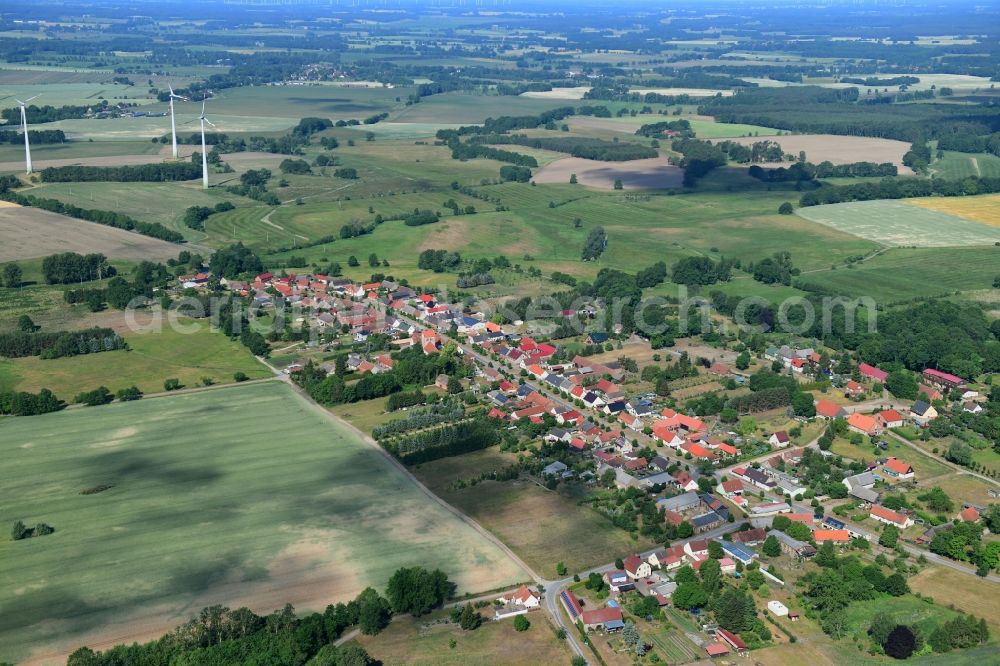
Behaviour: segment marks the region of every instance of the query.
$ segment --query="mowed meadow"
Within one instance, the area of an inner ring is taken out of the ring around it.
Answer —
[[[47,523],[56,529],[53,535],[0,543],[0,660],[31,663],[56,662],[82,643],[97,647],[157,637],[209,604],[245,605],[264,613],[290,602],[303,611],[354,597],[366,585],[382,587],[398,566],[442,567],[463,593],[495,589],[526,577],[498,548],[431,498],[357,434],[278,381],[0,421],[0,484],[5,490],[0,522]]]

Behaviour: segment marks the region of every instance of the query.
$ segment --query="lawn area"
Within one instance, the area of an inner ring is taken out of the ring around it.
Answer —
[[[934,478],[933,486],[940,486],[948,495],[956,500],[959,505],[965,502],[986,506],[997,500],[989,495],[989,489],[997,489],[997,486],[967,474],[959,472],[953,472],[942,477]]]
[[[930,635],[936,626],[957,616],[956,612],[936,603],[931,603],[910,594],[899,597],[884,597],[872,600],[855,602],[846,608],[848,635],[864,637],[873,616],[880,612],[889,613],[898,623],[918,626],[925,637]]]
[[[134,385],[145,393],[162,392],[165,378],[178,378],[185,387],[200,386],[204,377],[218,384],[231,383],[235,372],[242,372],[252,379],[271,376],[271,372],[253,358],[245,346],[206,326],[187,321],[182,323],[198,328],[187,335],[166,325],[160,331],[124,335],[131,349],[44,360],[38,357],[0,359],[0,388],[7,376],[8,389],[36,392],[42,387],[51,388],[62,400],[71,401],[77,393],[91,390],[105,384],[112,392]]]
[[[526,577],[497,548],[427,496],[372,447],[283,384],[267,383],[0,421],[0,486],[5,490],[0,522],[48,523],[56,529],[52,535],[15,542],[0,540],[0,660],[18,661],[32,654],[57,657],[83,643],[95,646],[148,639],[164,633],[207,605],[219,603],[266,613],[290,601],[302,612],[351,598],[367,585],[382,586],[399,566],[441,567],[458,586],[459,594],[499,588]],[[106,491],[81,496],[81,492],[101,485],[111,486]]]
[[[515,632],[512,619],[492,621],[492,608],[488,607],[480,611],[488,619],[475,631],[465,631],[449,621],[447,612],[442,611],[417,619],[407,617],[399,618],[376,637],[360,636],[356,639],[374,658],[387,665],[402,664],[436,666],[498,663],[529,666],[537,664],[567,664],[572,655],[565,641],[557,638],[545,612],[537,611],[527,614],[531,625],[527,631]],[[448,645],[452,639],[456,644],[453,649]]]
[[[332,413],[349,422],[361,431],[371,434],[373,427],[394,419],[401,419],[406,417],[407,412],[403,411],[389,412],[385,411],[387,399],[383,397],[375,399],[340,405],[329,408]],[[424,387],[420,389],[426,394],[438,393],[443,394],[442,390],[432,387]]]
[[[561,487],[559,492],[547,490],[524,478],[508,482],[485,481],[459,489],[452,486],[453,481],[463,480],[467,483],[481,474],[513,464],[517,459],[494,448],[488,450],[445,459],[414,467],[412,472],[436,494],[469,515],[497,536],[540,575],[554,577],[556,562],[563,561],[571,573],[608,562],[633,552],[649,548],[655,545],[643,540],[634,541],[628,533],[613,526],[609,521],[587,507],[583,507]]]
[[[914,450],[901,443],[892,436],[886,436],[881,439],[889,445],[886,450],[878,449],[877,451],[866,443],[860,446],[856,446],[845,439],[837,438],[831,448],[834,453],[859,461],[871,462],[876,458],[884,458],[890,456],[894,456],[911,464],[914,470],[918,482],[923,486],[925,482],[935,477],[943,475],[951,471],[949,467],[927,455]]]
[[[1000,591],[1000,585],[984,580],[972,580],[968,574],[964,574],[945,567],[930,565],[908,580],[911,589],[923,595],[933,598],[937,604],[944,606],[954,605],[956,609],[986,619],[991,626],[991,632],[995,635],[1000,629],[1000,605],[996,602]]]
[[[766,666],[838,666],[849,663],[859,666],[876,666],[897,663],[889,657],[869,655],[856,649],[851,638],[864,644],[867,640],[864,634],[876,612],[887,612],[903,624],[914,624],[920,627],[926,637],[939,624],[956,616],[955,612],[945,607],[942,600],[935,598],[936,603],[931,604],[912,595],[897,598],[886,597],[875,600],[852,603],[847,609],[848,623],[847,638],[836,641],[821,633],[813,620],[805,618],[796,623],[785,625],[800,638],[797,643],[787,643],[752,652],[755,661]],[[995,655],[995,645],[970,650],[954,651],[944,654],[910,658],[906,662],[926,666],[946,666],[952,664],[966,665],[990,663],[989,658]],[[910,580],[911,587],[923,575],[935,568],[931,566]],[[968,580],[962,582],[961,590],[968,588]],[[969,578],[955,572],[956,577]]]

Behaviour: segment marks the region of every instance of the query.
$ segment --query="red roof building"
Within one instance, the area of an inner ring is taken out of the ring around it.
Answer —
[[[896,410],[890,409],[881,412],[877,414],[877,417],[885,428],[894,428],[902,426],[905,422],[904,417]]]
[[[947,373],[934,369],[925,369],[922,374],[924,378],[932,383],[948,388],[955,388],[963,385],[966,381],[955,375]]]
[[[874,366],[862,362],[859,366],[859,372],[861,376],[876,382],[884,383],[888,375],[888,373]]]
[[[977,509],[971,506],[964,508],[960,513],[959,516],[964,522],[976,522],[980,519],[980,515]]]
[[[818,416],[827,419],[832,419],[837,418],[842,415],[843,412],[840,406],[827,399],[820,399],[815,404],[816,412]]]
[[[743,652],[747,650],[745,643],[736,635],[723,628],[716,629],[716,635],[739,652]]]
[[[849,542],[851,537],[849,531],[845,529],[818,529],[813,532],[813,537],[817,544],[827,541],[843,544]]]

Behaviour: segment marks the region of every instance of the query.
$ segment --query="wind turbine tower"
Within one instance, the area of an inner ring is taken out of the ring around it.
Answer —
[[[26,111],[26,107],[27,103],[39,97],[36,95],[24,101],[18,100],[15,98],[20,107],[22,126],[22,131],[24,136],[25,146],[26,171],[27,175],[32,173],[32,167]]]
[[[175,116],[174,109],[174,99],[188,101],[188,99],[182,96],[175,94],[171,86],[168,85],[169,93],[169,107],[171,120],[172,138],[172,155],[174,159],[178,159],[178,151]]]
[[[205,125],[206,123],[215,129],[216,126],[207,119],[205,113],[205,101],[203,98],[203,102],[201,114],[199,118],[200,122],[201,136],[201,145],[202,149],[201,153],[203,172],[203,189],[208,189],[208,168],[206,144],[205,133]]]

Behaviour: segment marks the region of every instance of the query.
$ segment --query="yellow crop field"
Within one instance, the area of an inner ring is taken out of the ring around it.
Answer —
[[[948,214],[989,225],[1000,227],[1000,194],[985,195],[968,197],[935,197],[911,199],[905,202],[912,205]]]

